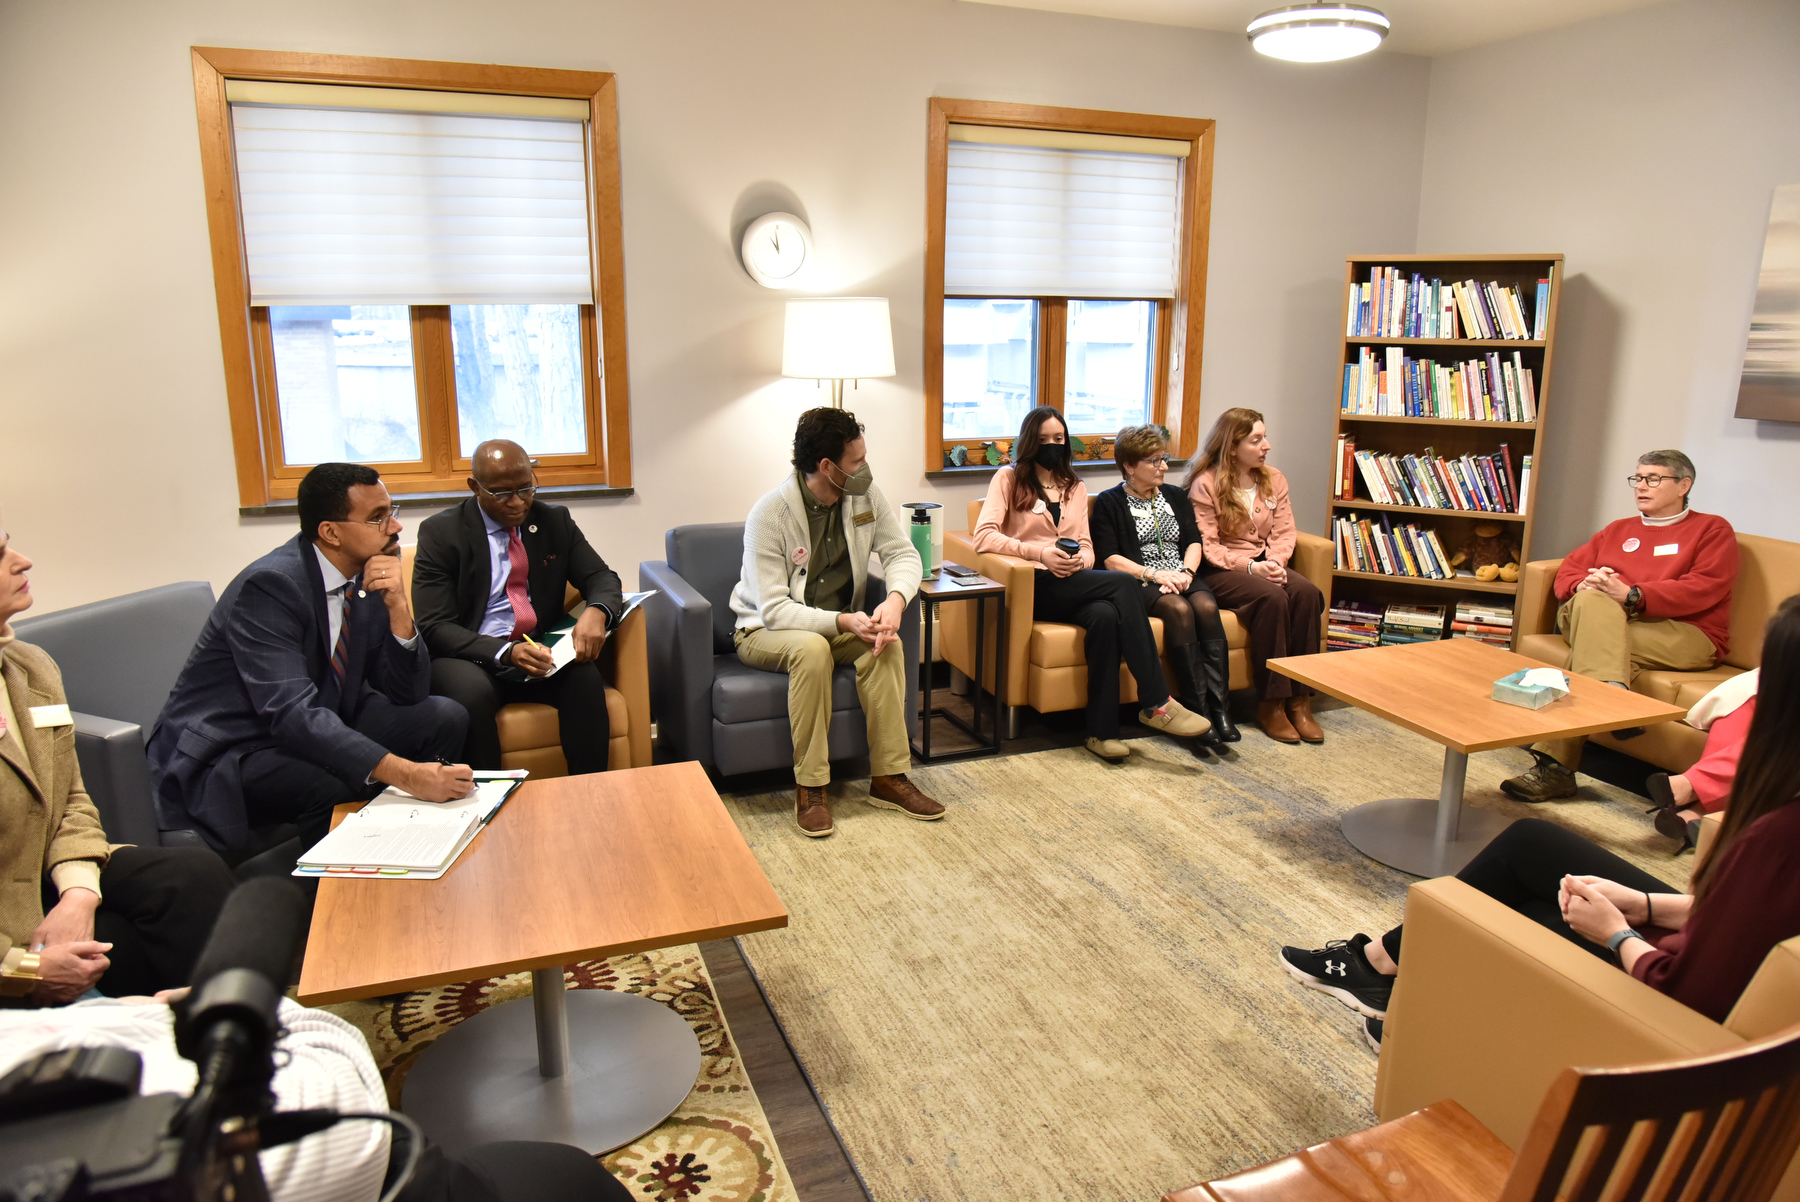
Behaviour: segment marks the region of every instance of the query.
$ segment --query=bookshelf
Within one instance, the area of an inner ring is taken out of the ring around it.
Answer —
[[[1451,256],[1402,254],[1349,256],[1339,321],[1341,351],[1333,390],[1335,449],[1352,440],[1355,451],[1385,457],[1363,465],[1335,456],[1328,491],[1326,532],[1339,547],[1328,603],[1442,605],[1453,614],[1457,603],[1510,604],[1518,585],[1461,575],[1447,579],[1364,570],[1382,565],[1366,543],[1359,563],[1339,520],[1366,519],[1370,536],[1381,530],[1435,532],[1438,544],[1451,556],[1469,540],[1477,523],[1494,522],[1517,547],[1520,565],[1530,560],[1544,452],[1543,433],[1549,403],[1564,258],[1558,254]],[[1381,267],[1406,284],[1401,303],[1385,310],[1364,303],[1365,290],[1378,302],[1384,289],[1371,275]],[[1425,337],[1453,321],[1456,334],[1476,333],[1485,322],[1522,337]],[[1462,508],[1463,503],[1504,503],[1507,483],[1497,479],[1510,460],[1514,509]],[[1474,282],[1478,296],[1449,287]],[[1516,290],[1516,310],[1500,289]]]

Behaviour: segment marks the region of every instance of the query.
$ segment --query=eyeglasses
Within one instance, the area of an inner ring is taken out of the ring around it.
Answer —
[[[1658,487],[1664,483],[1679,479],[1679,477],[1660,475],[1648,475],[1634,474],[1626,478],[1627,483],[1635,487],[1641,484],[1651,487]]]
[[[511,502],[515,497],[527,503],[531,502],[537,490],[535,482],[531,485],[519,488],[496,491],[490,490],[477,481],[476,486],[483,493],[497,502],[504,505]]]
[[[363,524],[373,527],[378,530],[385,530],[395,517],[393,510],[386,510],[366,519],[353,520],[349,519],[343,519],[340,524]]]

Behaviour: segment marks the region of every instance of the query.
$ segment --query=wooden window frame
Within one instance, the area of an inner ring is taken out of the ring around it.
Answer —
[[[946,450],[974,440],[945,437],[943,422],[943,347],[947,158],[951,123],[1117,135],[1187,141],[1190,152],[1182,162],[1181,250],[1174,298],[1157,302],[1151,421],[1169,428],[1173,455],[1185,460],[1198,446],[1214,132],[1214,120],[933,97],[928,102],[924,347],[926,472],[942,475]],[[1048,314],[1065,312],[1066,297],[1008,296],[1038,301],[1038,394],[1061,409],[1067,322],[1050,322]],[[1117,431],[1070,431],[1081,436],[1109,439]],[[978,464],[950,471],[982,470]]]
[[[580,306],[589,448],[581,453],[540,457],[538,478],[545,491],[606,495],[631,491],[631,459],[616,82],[612,73],[335,55],[194,47],[191,51],[213,267],[241,513],[291,509],[304,468],[284,463],[266,307],[252,310],[226,85],[228,79],[325,83],[579,99],[590,104],[588,163],[591,265],[596,304]],[[422,453],[416,462],[375,465],[397,502],[440,500],[465,495],[469,459],[457,454],[453,359],[448,306],[410,307]]]

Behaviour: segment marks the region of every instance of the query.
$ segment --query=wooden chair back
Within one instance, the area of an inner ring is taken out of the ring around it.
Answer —
[[[1800,1147],[1800,1030],[1799,1026],[1725,1052],[1651,1066],[1564,1071],[1549,1090],[1508,1177],[1500,1202],[1766,1202]]]

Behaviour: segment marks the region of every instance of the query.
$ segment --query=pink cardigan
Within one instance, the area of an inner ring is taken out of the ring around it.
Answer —
[[[1260,556],[1280,566],[1286,567],[1297,545],[1297,529],[1292,513],[1287,482],[1281,471],[1270,468],[1274,489],[1273,502],[1259,494],[1255,499],[1250,530],[1228,538],[1219,531],[1216,498],[1216,469],[1207,471],[1195,480],[1189,490],[1197,522],[1203,535],[1205,560],[1216,567],[1247,572],[1248,564]]]
[[[1063,537],[1076,539],[1081,545],[1080,559],[1084,568],[1094,567],[1094,553],[1090,536],[1086,483],[1078,482],[1061,504],[1061,522],[1053,525],[1046,504],[1039,500],[1031,510],[1020,510],[1012,504],[1015,493],[1015,471],[1012,465],[1001,467],[993,478],[973,531],[973,544],[977,552],[1004,554],[1028,560],[1042,571],[1041,550]]]

